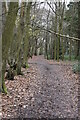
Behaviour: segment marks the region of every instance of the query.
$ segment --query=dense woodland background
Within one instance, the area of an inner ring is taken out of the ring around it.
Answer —
[[[80,7],[80,2],[71,2],[67,5],[65,0],[63,1],[65,2],[47,2],[49,1],[41,2],[20,2],[22,3],[14,2],[3,2],[2,5],[2,16],[2,27],[2,85],[0,85],[1,91],[7,93],[7,90],[5,84],[5,77],[8,79],[13,80],[15,75],[24,74],[20,71],[22,67],[26,68],[28,65],[27,61],[29,57],[40,55],[44,55],[45,58],[55,60],[59,62],[61,60],[71,60],[69,61],[75,60],[79,60],[80,56]],[[77,65],[75,66],[78,72],[80,71],[79,65],[78,67]]]

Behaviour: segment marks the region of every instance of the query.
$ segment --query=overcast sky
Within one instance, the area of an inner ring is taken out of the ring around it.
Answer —
[[[20,2],[23,1],[28,2],[26,1],[38,2],[42,2],[47,1],[45,0],[19,0]],[[64,1],[64,0],[47,0],[48,1],[55,2]],[[65,3],[69,3],[70,1],[74,1],[72,0],[65,0],[67,2]]]
[[[19,1],[21,4],[21,1],[26,2],[30,1],[35,2],[44,2],[47,0],[20,0]],[[64,0],[48,0],[47,1],[52,2],[56,2],[63,1],[64,3]],[[70,1],[73,2],[73,0],[65,0],[67,6],[67,3],[68,5]],[[49,9],[49,7],[46,3],[46,8]],[[43,6],[45,5],[40,5]]]

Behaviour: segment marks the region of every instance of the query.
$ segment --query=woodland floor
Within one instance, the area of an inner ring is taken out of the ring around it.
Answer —
[[[50,60],[49,61],[44,59],[43,56],[40,56],[36,57],[34,55],[32,59],[29,59],[29,68],[27,69],[22,69],[22,70],[24,74],[23,76],[15,76],[15,80],[11,81],[10,80],[6,80],[6,84],[8,89],[8,95],[2,95],[2,114],[3,118],[18,118],[16,119],[23,118],[57,118],[55,117],[61,118],[65,118],[63,117],[70,118],[74,118],[78,117],[78,105],[77,107],[78,100],[77,95],[78,97],[78,76],[72,72],[71,65],[72,65],[71,62],[58,62]]]

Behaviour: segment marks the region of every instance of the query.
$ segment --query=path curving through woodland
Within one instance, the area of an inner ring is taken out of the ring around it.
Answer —
[[[33,58],[28,60],[29,64],[30,68],[29,68],[26,70],[23,69],[24,76],[22,77],[20,76],[18,81],[16,78],[15,79],[13,82],[12,81],[6,82],[6,83],[8,87],[9,95],[7,98],[4,94],[3,97],[3,109],[5,109],[9,112],[5,112],[7,111],[3,110],[3,117],[10,118],[14,118],[15,115],[15,118],[57,118],[55,117],[62,118],[74,118],[78,117],[78,105],[77,107],[78,99],[77,100],[78,92],[77,94],[78,86],[78,82],[77,75],[72,73],[70,63],[62,62],[56,63],[58,62],[45,60],[43,56],[39,56],[37,57],[33,56]],[[12,88],[14,86],[17,88],[15,89],[13,88],[14,93],[12,92],[11,92],[10,88],[11,82],[13,83],[13,84]],[[13,103],[11,100],[10,95],[13,99],[14,97]],[[9,104],[7,106],[7,102],[8,100]],[[17,84],[16,81],[16,79],[17,80]],[[20,82],[21,79],[21,84]],[[17,85],[20,84],[19,86]]]

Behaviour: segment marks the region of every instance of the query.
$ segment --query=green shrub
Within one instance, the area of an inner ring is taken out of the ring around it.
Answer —
[[[29,66],[30,65],[26,64],[26,68],[29,68]]]
[[[75,63],[72,67],[73,72],[76,73],[80,72],[80,63],[76,64]]]
[[[64,60],[69,60],[69,55],[64,55]],[[75,61],[76,60],[74,55],[71,55],[71,61]]]

